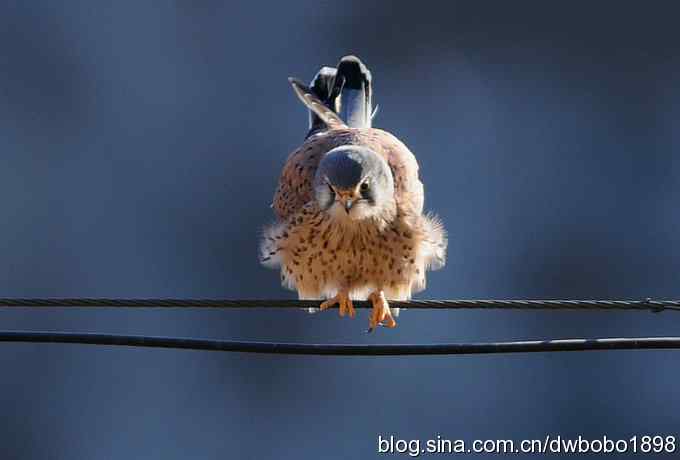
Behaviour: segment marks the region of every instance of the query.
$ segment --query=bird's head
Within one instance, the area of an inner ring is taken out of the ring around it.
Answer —
[[[335,148],[329,151],[320,162],[315,177],[315,197],[320,208],[335,218],[340,220],[349,219],[354,221],[383,216],[394,209],[394,186],[392,173],[385,159],[366,147],[348,145]]]

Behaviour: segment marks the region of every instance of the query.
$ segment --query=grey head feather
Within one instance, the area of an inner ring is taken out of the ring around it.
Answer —
[[[335,187],[345,190],[355,187],[361,180],[366,172],[365,168],[367,161],[367,156],[360,149],[352,148],[335,149],[323,158],[320,168],[323,178]]]
[[[393,200],[394,190],[394,183],[391,170],[385,159],[370,149],[362,146],[350,145],[333,148],[322,158],[317,169],[314,182],[316,198],[322,209],[326,209],[333,204],[334,196],[330,187],[341,190],[352,190],[365,181],[369,186],[363,193],[363,201],[372,206],[380,206]]]

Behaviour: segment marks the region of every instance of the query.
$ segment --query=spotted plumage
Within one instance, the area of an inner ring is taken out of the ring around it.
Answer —
[[[272,206],[278,221],[265,229],[261,246],[261,260],[267,266],[280,267],[282,285],[296,290],[301,299],[325,298],[322,308],[334,303],[340,303],[340,313],[355,316],[350,299],[370,299],[374,304],[369,330],[382,323],[388,326],[396,325],[387,303],[388,299],[406,300],[426,286],[425,270],[439,268],[444,264],[447,242],[444,229],[436,217],[423,214],[423,186],[418,176],[418,164],[410,150],[393,135],[383,130],[371,128],[370,73],[355,57],[345,57],[334,74],[325,68],[324,78],[336,79],[320,87],[328,88],[328,92],[320,94],[291,78],[295,92],[315,116],[316,124],[303,144],[289,156],[282,171]],[[353,119],[360,126],[348,126],[333,109],[339,107]],[[318,129],[320,119],[323,129]]]

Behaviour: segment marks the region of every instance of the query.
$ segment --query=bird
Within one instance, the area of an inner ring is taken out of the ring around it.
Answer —
[[[279,268],[282,286],[296,291],[301,300],[320,299],[320,311],[338,304],[340,316],[356,317],[353,300],[369,300],[371,304],[368,333],[380,326],[395,328],[398,309],[390,309],[389,300],[406,300],[426,287],[426,271],[442,268],[446,262],[447,234],[440,219],[434,213],[424,213],[424,188],[419,176],[419,166],[415,156],[403,142],[387,131],[372,127],[377,108],[373,109],[373,80],[371,71],[357,56],[351,55],[341,58],[336,67],[322,66],[308,86],[298,79],[288,78],[294,92],[309,111],[308,132],[302,144],[289,155],[283,167],[271,206],[275,214],[275,222],[264,228],[259,249],[261,263],[270,268]]]

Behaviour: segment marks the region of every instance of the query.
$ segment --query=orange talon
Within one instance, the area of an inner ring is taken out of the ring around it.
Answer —
[[[339,304],[339,314],[342,318],[347,314],[350,318],[354,318],[356,314],[353,304],[349,296],[349,292],[345,290],[341,291],[335,296],[321,303],[320,308],[322,311],[336,304]]]
[[[395,328],[397,324],[392,315],[387,301],[382,290],[375,291],[369,295],[369,300],[372,302],[373,308],[369,316],[369,327],[368,332],[371,332],[376,326],[383,326],[391,328]]]

